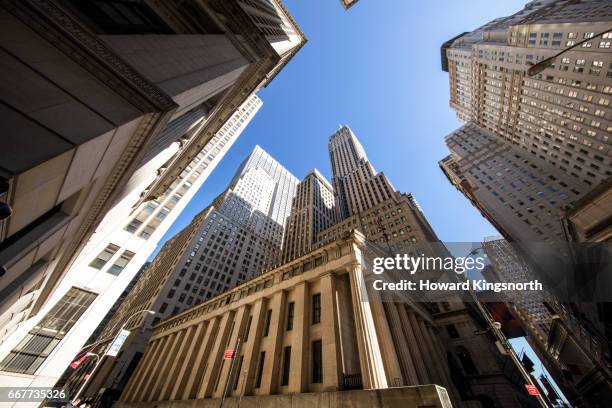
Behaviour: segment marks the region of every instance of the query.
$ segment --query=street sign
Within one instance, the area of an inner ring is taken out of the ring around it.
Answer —
[[[234,359],[236,354],[236,350],[234,349],[226,349],[224,353],[224,359]]]
[[[529,394],[533,396],[537,396],[540,395],[538,388],[534,385],[529,384],[525,384],[525,386]]]
[[[129,330],[122,329],[117,335],[105,354],[112,357],[116,357],[118,354],[121,348],[128,336],[129,336],[130,332]]]

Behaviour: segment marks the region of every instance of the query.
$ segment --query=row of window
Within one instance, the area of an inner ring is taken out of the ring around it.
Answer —
[[[103,269],[108,262],[115,254],[120,248],[120,247],[114,244],[110,243],[97,257],[93,259],[89,266],[99,270]],[[136,254],[128,250],[124,250],[120,256],[109,268],[107,272],[114,275],[118,275],[127,265],[133,257]]]

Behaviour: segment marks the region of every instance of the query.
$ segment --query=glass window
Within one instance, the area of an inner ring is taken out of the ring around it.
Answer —
[[[288,305],[287,316],[287,325],[286,330],[288,330],[288,331],[293,329],[294,313],[294,306],[295,306],[294,302],[290,302]]]
[[[102,269],[105,265],[113,256],[119,249],[119,246],[115,245],[111,243],[88,265],[97,269]]]
[[[122,271],[132,258],[135,254],[133,252],[125,250],[122,254],[109,269],[108,272],[112,274],[117,275]]]
[[[265,351],[261,351],[259,357],[257,368],[255,386],[255,388],[259,388],[261,386],[261,382],[262,378],[264,365],[265,361]]]
[[[312,383],[322,383],[323,376],[322,357],[322,340],[317,340],[312,342]]]
[[[315,324],[320,323],[321,319],[321,297],[320,293],[312,296],[312,324]]]
[[[267,311],[266,318],[264,323],[264,327],[263,336],[268,336],[271,321],[272,313],[272,309],[268,309]]]
[[[282,373],[281,386],[287,386],[289,383],[290,370],[291,358],[291,346],[286,346],[285,348],[284,346],[283,357],[283,366]]]
[[[0,364],[0,370],[31,375],[37,370],[69,331],[97,296],[96,294],[72,287],[43,318],[6,357]]]

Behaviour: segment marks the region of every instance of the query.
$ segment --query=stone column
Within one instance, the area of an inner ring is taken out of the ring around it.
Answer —
[[[141,388],[140,388],[138,401],[148,401],[151,394],[152,387],[153,387],[157,378],[159,378],[159,372],[163,366],[165,360],[169,353],[169,350],[173,343],[175,337],[175,333],[172,333],[164,338],[164,344],[157,353],[157,356],[154,364],[145,382]]]
[[[309,314],[308,303],[309,291],[307,282],[301,282],[295,286],[295,302],[292,350],[292,356],[288,391],[292,393],[303,393],[308,391],[308,374],[309,352],[308,348],[309,342]]]
[[[359,349],[361,372],[364,389],[370,389],[387,388],[387,378],[385,372],[382,353],[370,303],[361,265],[357,264],[349,270],[354,313],[355,315],[357,342]]]
[[[325,391],[336,391],[340,389],[342,382],[342,364],[341,360],[339,332],[337,314],[336,291],[336,275],[332,273],[328,273],[321,277],[321,305],[322,317],[321,321],[322,335],[323,377],[323,386]]]
[[[155,339],[148,345],[144,355],[145,356],[138,366],[138,368],[130,380],[121,396],[120,401],[133,402],[135,394],[140,388],[141,383],[146,377],[146,375],[149,371],[154,358],[161,343],[161,339]]]
[[[428,375],[428,382],[431,383],[439,382],[436,375],[432,360],[430,355],[431,353],[427,346],[426,341],[422,333],[415,313],[411,311],[409,313],[409,319],[415,335],[419,344],[419,348],[425,362],[425,367],[427,371]],[[424,358],[429,355],[428,359]]]
[[[394,332],[393,338],[396,345],[397,353],[407,381],[407,382],[402,385],[415,385],[419,384],[418,377],[412,362],[410,354],[410,347],[409,347],[404,333],[403,324],[398,313],[397,306],[394,298],[394,302],[385,304],[386,309],[388,310],[389,322],[393,332]]]
[[[242,306],[236,313],[234,329],[225,346],[221,352],[222,355],[225,349],[235,349],[239,337],[243,336],[244,327],[248,318],[249,312],[247,306]],[[225,389],[225,385],[228,380],[230,368],[232,361],[223,359],[218,385],[213,392],[213,398],[221,398]],[[236,356],[236,361],[233,361],[234,365],[234,369],[240,356]],[[231,395],[231,387],[228,391],[228,395]],[[235,372],[232,375],[233,378],[235,376]]]
[[[272,316],[268,336],[268,344],[266,348],[266,356],[262,378],[261,385],[259,389],[260,393],[266,395],[276,393],[278,386],[278,377],[281,359],[282,337],[283,336],[286,304],[286,291],[277,291],[272,297],[269,308],[272,309]]]
[[[174,360],[178,349],[183,339],[184,333],[183,331],[177,331],[172,334],[173,338],[169,341],[168,346],[165,352],[161,357],[162,362],[154,374],[155,378],[150,387],[150,390],[146,393],[148,394],[147,401],[154,401],[159,400],[159,396],[163,383],[166,378],[168,371]]]
[[[228,311],[221,316],[221,321],[218,332],[214,334],[215,338],[214,344],[210,352],[208,359],[207,367],[204,373],[204,377],[201,385],[199,388],[197,396],[198,399],[211,397],[214,391],[217,386],[223,362],[223,351],[227,344],[231,329],[232,329],[234,321],[234,311]]]
[[[201,344],[197,345],[199,349],[191,368],[187,373],[188,380],[184,390],[183,399],[195,399],[205,374],[207,368],[210,351],[215,340],[221,319],[218,315],[207,322],[207,324],[204,337]]]
[[[173,359],[165,377],[158,400],[168,400],[172,391],[174,385],[180,382],[179,372],[183,362],[189,358],[189,354],[186,354],[192,341],[193,335],[196,329],[196,325],[194,325],[182,330],[183,334],[183,338]]]
[[[414,365],[418,378],[417,384],[427,384],[431,382],[426,368],[422,353],[421,346],[416,336],[409,318],[409,312],[406,305],[398,305],[398,311],[410,351],[410,355]]]
[[[244,392],[245,395],[250,395],[252,391],[254,376],[256,371],[258,355],[259,351],[263,325],[267,308],[267,302],[265,297],[257,300],[251,310],[252,320],[247,340],[244,345],[242,369],[242,381],[238,384],[238,389],[240,393]]]
[[[196,355],[196,347],[200,347],[205,334],[206,323],[202,320],[193,330],[194,332],[189,342],[183,357],[182,363],[177,374],[177,381],[175,382],[169,397],[170,400],[174,400],[180,398],[184,391],[187,383],[189,379],[187,375],[190,372],[190,368],[193,367],[195,362],[192,357]]]
[[[427,352],[427,356],[429,357],[428,365],[431,369],[433,377],[437,384],[444,385],[445,381],[444,375],[442,371],[441,371],[444,367],[440,366],[440,362],[437,357],[438,356],[432,342],[432,340],[426,327],[425,321],[419,316],[415,316],[418,325],[418,329],[420,332],[424,340],[424,345]]]

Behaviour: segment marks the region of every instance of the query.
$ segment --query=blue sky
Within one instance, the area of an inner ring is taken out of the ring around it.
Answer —
[[[315,166],[327,177],[331,176],[327,144],[328,137],[342,124],[348,124],[360,139],[376,169],[385,172],[397,190],[413,193],[441,240],[449,242],[479,241],[485,236],[498,234],[495,230],[447,180],[437,164],[448,153],[443,137],[460,125],[449,105],[448,74],[440,68],[440,44],[462,32],[471,30],[497,17],[510,14],[522,8],[525,0],[448,0],[432,1],[384,0],[363,0],[346,12],[337,0],[286,0],[285,4],[305,33],[309,41],[269,86],[258,94],[265,104],[236,143],[162,240],[161,244],[189,223],[193,217],[227,186],[240,163],[258,143],[300,179]]]
[[[462,32],[469,31],[497,17],[508,15],[522,8],[526,0],[449,0],[427,1],[393,0],[362,0],[348,11],[344,11],[338,0],[285,0],[285,4],[310,40],[269,86],[258,94],[265,104],[236,143],[162,240],[160,245],[188,224],[195,215],[225,189],[239,165],[257,143],[300,179],[315,166],[327,177],[331,176],[327,144],[329,136],[342,124],[349,125],[363,144],[374,167],[385,173],[398,190],[413,193],[440,239],[447,242],[479,242],[486,236],[499,234],[447,180],[437,163],[449,153],[443,141],[446,135],[461,125],[449,105],[448,74],[440,70],[440,44]],[[525,347],[540,373],[541,365],[523,338],[512,341],[518,351]]]

